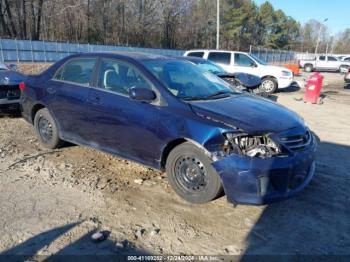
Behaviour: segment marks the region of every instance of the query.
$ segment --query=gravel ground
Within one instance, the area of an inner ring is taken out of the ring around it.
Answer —
[[[344,89],[342,76],[338,74],[325,74],[327,84],[324,89],[322,105],[305,104],[301,100],[304,90],[293,87],[276,94],[273,99],[300,114],[321,139],[317,155],[316,175],[308,188],[295,198],[268,206],[231,206],[224,197],[207,204],[193,205],[183,201],[169,187],[164,173],[90,149],[71,145],[56,151],[48,151],[41,148],[30,125],[20,118],[12,117],[0,117],[0,255],[21,255],[27,259],[35,255],[39,256],[39,260],[55,254],[64,255],[113,255],[114,259],[125,254],[228,255],[248,256],[253,254],[264,255],[284,254],[331,255],[337,254],[350,255],[350,194],[349,158],[350,152],[349,118],[350,112],[350,90]],[[91,241],[91,234],[102,230],[107,239],[98,243]]]

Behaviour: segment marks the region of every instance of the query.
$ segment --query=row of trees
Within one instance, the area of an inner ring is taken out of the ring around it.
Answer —
[[[87,43],[95,43],[149,47],[176,48],[214,48],[216,39],[216,1],[212,0],[0,0],[0,33],[2,37],[39,40],[38,39]],[[220,24],[221,48],[247,50],[250,45],[313,52],[317,40],[319,28],[323,25],[316,21],[312,20],[302,26],[295,20],[280,10],[275,10],[268,1],[258,6],[251,0],[221,0]],[[340,52],[350,52],[350,28],[336,37],[330,37],[325,26],[321,36],[320,52],[325,52],[328,44],[329,51]]]

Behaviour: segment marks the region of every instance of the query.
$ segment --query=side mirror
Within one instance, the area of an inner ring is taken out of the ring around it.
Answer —
[[[249,65],[252,67],[257,67],[256,63],[253,62]]]
[[[153,90],[146,88],[133,88],[129,90],[129,97],[133,100],[146,102],[150,102],[156,99],[156,94]]]
[[[9,64],[8,66],[11,70],[16,71],[17,71],[17,65],[15,64]]]

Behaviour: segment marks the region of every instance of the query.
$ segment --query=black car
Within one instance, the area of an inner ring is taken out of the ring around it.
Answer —
[[[19,86],[21,82],[25,81],[26,77],[25,75],[20,73],[16,71],[14,67],[10,67],[4,64],[5,63],[0,63],[0,114],[20,114],[20,106],[19,102],[20,96],[20,91]]]
[[[261,82],[261,78],[258,76],[246,73],[239,72],[233,73],[226,72],[223,68],[208,60],[202,58],[187,56],[178,57],[178,59],[189,61],[195,64],[203,69],[212,73],[216,75],[222,79],[228,82],[232,85],[237,89],[250,92],[258,92]]]

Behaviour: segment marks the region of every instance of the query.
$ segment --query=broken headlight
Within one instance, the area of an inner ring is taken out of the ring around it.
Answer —
[[[227,154],[235,153],[236,154],[252,157],[259,157],[263,158],[275,156],[281,154],[281,149],[271,138],[266,135],[259,136],[255,136],[244,134],[225,133],[226,140],[223,146],[223,151]]]

